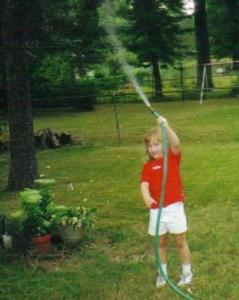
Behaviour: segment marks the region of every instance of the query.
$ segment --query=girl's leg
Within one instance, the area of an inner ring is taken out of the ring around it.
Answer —
[[[190,264],[190,251],[187,242],[186,238],[186,234],[184,233],[180,234],[176,234],[174,235],[176,247],[180,255],[181,259],[182,265],[186,265]]]
[[[174,235],[175,239],[175,243],[178,251],[180,255],[182,264],[182,275],[178,285],[183,285],[191,283],[192,277],[191,269],[190,252],[187,242],[185,233],[181,234],[178,234]]]
[[[168,234],[166,233],[167,234],[160,235],[159,244],[159,252],[160,256],[161,264],[167,264],[167,260],[168,244]]]
[[[166,276],[167,274],[167,254],[168,234],[162,234],[164,235],[160,235],[159,244],[159,252],[161,264],[161,266]],[[158,270],[159,275],[157,278],[156,283],[156,287],[158,288],[163,287],[166,283],[166,282],[162,276],[160,270]]]

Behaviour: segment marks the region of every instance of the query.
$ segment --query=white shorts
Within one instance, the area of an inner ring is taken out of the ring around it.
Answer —
[[[187,230],[187,222],[184,210],[184,206],[183,202],[180,201],[170,205],[162,209],[161,220],[160,219],[159,230],[159,235],[162,235],[168,233],[176,234],[180,234],[186,232]],[[159,209],[150,209],[149,225],[148,232],[150,235],[155,236],[156,234],[156,228],[158,213]]]

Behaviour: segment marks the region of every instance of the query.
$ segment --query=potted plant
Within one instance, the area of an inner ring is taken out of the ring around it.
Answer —
[[[51,215],[49,208],[52,201],[52,197],[51,193],[49,189],[50,185],[55,181],[51,179],[40,179],[36,181],[36,189],[26,189],[20,193],[21,207],[21,212],[17,213],[23,215],[22,219],[24,224],[24,234],[31,239],[32,244],[36,246],[40,252],[45,253],[49,252],[52,246],[51,241],[51,232],[52,228]]]
[[[95,208],[77,207],[68,207],[61,205],[53,207],[52,220],[53,224],[58,228],[58,232],[60,237],[61,237],[62,241],[71,244],[75,244],[79,242],[82,238],[84,234],[86,228],[91,228],[95,221],[95,216],[96,210]]]

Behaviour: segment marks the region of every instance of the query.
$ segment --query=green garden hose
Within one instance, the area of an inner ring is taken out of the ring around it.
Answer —
[[[155,250],[155,254],[157,269],[160,270],[161,275],[172,290],[184,299],[190,300],[194,300],[191,296],[191,295],[185,293],[176,286],[173,283],[168,277],[165,273],[162,267],[159,252],[159,226],[161,218],[165,195],[166,186],[168,169],[168,149],[167,136],[167,132],[165,126],[162,124],[160,124],[161,129],[162,133],[163,153],[163,171],[162,188],[160,198],[159,210],[158,211],[156,226]],[[157,118],[161,115],[160,114],[153,110],[152,106],[148,106],[153,115]]]
[[[127,62],[124,55],[125,51],[120,41],[117,37],[115,27],[113,15],[114,9],[113,2],[115,1],[109,0],[105,0],[102,7],[104,12],[102,19],[104,19],[103,23],[108,34],[112,45],[116,52],[120,63],[124,72],[134,87],[136,91],[142,100],[156,118],[160,116],[152,107],[134,75],[131,68]],[[164,272],[162,268],[160,259],[158,246],[159,240],[159,227],[164,199],[167,179],[168,157],[167,135],[166,128],[161,124],[160,126],[162,131],[163,149],[164,165],[163,172],[162,191],[160,197],[160,202],[158,214],[157,219],[157,224],[155,244],[155,254],[157,266],[162,276],[173,291],[183,298],[189,300],[194,300],[190,295],[184,293],[179,289],[172,283]]]

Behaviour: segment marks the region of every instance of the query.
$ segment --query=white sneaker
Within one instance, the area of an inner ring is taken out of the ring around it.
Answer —
[[[165,280],[162,276],[158,276],[156,282],[156,287],[159,288],[164,286],[165,284],[166,286],[166,281]]]
[[[177,285],[180,286],[187,285],[191,283],[192,279],[192,273],[184,273],[186,274],[182,274],[179,281]]]

